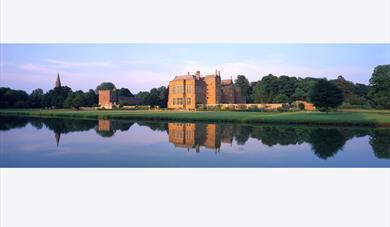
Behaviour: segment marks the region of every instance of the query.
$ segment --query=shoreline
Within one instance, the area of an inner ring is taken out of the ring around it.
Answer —
[[[363,111],[337,112],[322,113],[318,112],[254,112],[222,111],[200,111],[194,112],[172,111],[155,111],[133,110],[96,110],[92,111],[88,110],[75,110],[65,109],[53,110],[31,109],[23,109],[19,110],[11,109],[1,109],[0,116],[25,116],[66,118],[89,119],[147,120],[154,121],[192,122],[217,123],[233,123],[256,124],[300,125],[323,126],[337,126],[360,127],[383,128],[390,128],[390,111],[373,111],[367,112]]]

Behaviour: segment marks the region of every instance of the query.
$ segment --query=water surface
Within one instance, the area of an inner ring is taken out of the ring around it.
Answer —
[[[91,120],[48,118],[0,117],[0,167],[7,167],[390,167],[390,129],[321,127],[266,125],[225,124],[154,122],[123,120]]]

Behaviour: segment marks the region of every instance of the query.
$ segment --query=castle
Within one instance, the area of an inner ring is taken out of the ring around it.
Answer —
[[[202,76],[200,75],[200,71],[197,71],[195,75],[184,75],[176,76],[169,84],[168,108],[173,109],[185,109],[192,110],[196,109],[197,105],[202,104],[206,105],[211,104],[231,104],[246,103],[245,97],[242,96],[239,88],[234,85],[232,79],[222,80],[221,81],[220,72],[216,70],[214,74]]]
[[[178,109],[195,110],[198,104],[210,105],[221,104],[239,104],[246,103],[245,97],[242,96],[239,88],[234,85],[232,79],[221,80],[220,72],[216,70],[214,74],[202,76],[200,75],[200,71],[197,71],[195,75],[183,75],[175,76],[174,80],[169,82],[168,91],[168,108],[173,109]],[[139,98],[129,97],[122,97],[117,95],[117,91],[115,90],[99,90],[99,99],[98,104],[100,108],[110,109],[124,103],[127,105],[141,105],[143,101]]]
[[[117,91],[118,90],[115,89],[111,90],[99,90],[98,93],[99,97],[98,98],[98,104],[100,108],[111,109],[114,107],[121,105],[142,105],[142,100],[141,98],[133,97],[127,97],[118,95]]]

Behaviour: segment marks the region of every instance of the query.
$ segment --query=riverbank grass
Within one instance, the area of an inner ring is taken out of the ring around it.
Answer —
[[[0,115],[15,115],[30,116],[53,117],[87,118],[100,119],[116,119],[163,120],[189,122],[220,122],[243,123],[268,123],[291,124],[324,125],[366,126],[379,127],[390,127],[390,111],[384,110],[356,110],[324,113],[318,112],[251,112],[217,111],[199,111],[195,112],[175,111],[132,110],[106,110],[102,111],[94,110],[70,110],[66,109],[52,110],[28,109],[4,109],[0,111]]]

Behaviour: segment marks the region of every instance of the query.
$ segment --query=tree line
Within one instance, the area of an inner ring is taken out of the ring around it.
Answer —
[[[270,74],[255,82],[251,82],[243,75],[238,75],[234,82],[236,86],[240,88],[241,93],[246,99],[247,103],[291,103],[297,100],[301,100],[311,102],[320,110],[326,111],[331,108],[336,108],[341,105],[355,107],[366,107],[384,109],[390,109],[390,65],[378,65],[374,70],[368,85],[353,82],[346,80],[343,76],[339,76],[334,80],[321,79],[312,77],[300,78],[283,75],[278,77]],[[136,94],[131,93],[128,88],[123,88],[117,89],[113,83],[109,82],[103,82],[93,90],[92,88],[87,92],[79,91],[72,91],[71,87],[63,86],[54,88],[45,93],[41,88],[33,90],[30,94],[21,90],[14,90],[10,88],[0,87],[0,108],[67,108],[94,107],[98,105],[98,91],[102,89],[116,89],[119,96],[142,98],[142,105],[158,106],[162,108],[166,108],[168,99],[168,89],[164,85],[158,88],[154,88],[149,91],[142,91]]]
[[[29,94],[27,92],[20,90],[14,90],[9,88],[1,87],[0,90],[0,108],[71,108],[88,107],[97,106],[98,97],[94,90],[90,89],[87,93],[80,90],[76,91],[72,91],[72,89],[66,86],[62,86],[60,87],[56,87],[52,89],[45,93],[42,89],[39,88],[34,90]]]
[[[4,87],[0,87],[0,108],[68,108],[91,107],[97,107],[98,103],[98,91],[104,89],[116,89],[114,84],[110,82],[104,82],[97,86],[95,90],[90,89],[86,93],[80,90],[74,91],[69,87],[67,86],[56,87],[45,93],[42,89],[39,88],[34,90],[29,94],[22,90],[16,90]],[[125,88],[117,89],[118,96],[127,97],[137,97],[142,99],[142,104],[144,105],[159,106],[163,108],[167,107],[168,91],[166,87],[163,86],[159,88],[154,88],[149,91],[140,92],[135,95],[131,93],[129,89]],[[124,105],[127,103],[119,103]]]
[[[390,65],[380,65],[375,68],[368,85],[352,82],[347,80],[342,76],[338,76],[336,80],[331,80],[309,77],[303,78],[292,77],[284,75],[278,77],[271,74],[264,76],[261,80],[254,82],[249,82],[247,78],[243,75],[236,76],[235,85],[240,88],[241,93],[246,99],[247,103],[291,103],[298,100],[308,101],[313,103],[318,107],[326,109],[330,108],[334,108],[342,104],[346,106],[367,107],[385,109],[390,109]]]

